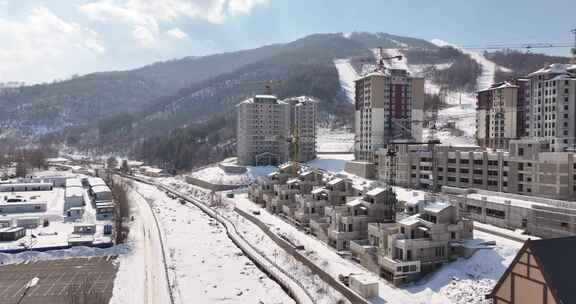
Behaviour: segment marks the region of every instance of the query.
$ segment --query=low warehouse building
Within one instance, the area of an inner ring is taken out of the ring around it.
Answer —
[[[20,202],[4,202],[0,203],[0,214],[24,213],[37,212],[45,212],[47,209],[47,202],[34,202],[22,201]]]
[[[41,218],[39,217],[24,217],[16,219],[16,226],[18,227],[22,227],[31,229],[36,228],[40,225]]]
[[[87,181],[88,181],[88,185],[91,187],[102,186],[106,186],[106,184],[102,178],[94,177],[89,177]]]
[[[14,183],[0,184],[0,192],[12,192],[33,191],[51,191],[53,187],[53,183],[38,182],[40,183]]]
[[[66,210],[73,207],[81,207],[85,205],[84,198],[84,191],[82,188],[76,187],[72,187],[68,188],[67,186],[65,193],[65,205],[64,209]]]
[[[0,229],[0,241],[15,241],[20,239],[26,235],[26,229],[22,227],[11,227],[9,228],[4,228]]]
[[[83,187],[81,180],[82,179],[76,178],[68,178],[66,181],[66,188],[78,187],[81,188]]]
[[[99,186],[95,186],[90,190],[96,202],[97,201],[110,201],[113,199],[112,192],[108,186],[104,185],[97,185]]]

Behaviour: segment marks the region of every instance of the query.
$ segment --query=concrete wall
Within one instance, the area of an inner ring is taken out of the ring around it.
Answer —
[[[186,176],[186,182],[200,187],[215,191],[224,191],[236,189],[245,187],[249,186],[247,184],[231,185],[215,184],[199,179],[190,176]]]
[[[268,226],[255,217],[239,209],[235,208],[235,211],[259,227],[278,245],[293,256],[299,261],[308,266],[313,273],[317,275],[349,300],[353,304],[368,304],[369,302],[343,284],[337,279],[333,277],[323,269],[310,260],[305,256],[295,249],[293,245],[281,238],[276,234],[274,232],[270,231]]]

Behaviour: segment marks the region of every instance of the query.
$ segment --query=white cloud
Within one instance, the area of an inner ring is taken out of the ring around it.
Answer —
[[[231,16],[232,15],[248,14],[255,6],[263,4],[267,4],[268,0],[229,0],[228,5],[228,10]]]
[[[147,42],[151,42],[150,35],[159,36],[159,24],[163,22],[168,23],[172,23],[181,18],[200,19],[205,20],[211,23],[223,23],[228,17],[244,14],[248,14],[255,6],[267,3],[269,0],[115,0],[97,0],[79,6],[79,11],[94,21],[105,22],[119,22],[131,25],[134,38],[141,43],[144,36]],[[180,39],[184,37],[183,32],[171,32],[171,34],[169,29],[166,33]],[[143,28],[148,29],[145,34]]]
[[[80,60],[96,57],[100,54],[105,53],[106,49],[97,33],[74,22],[68,22],[57,16],[45,6],[39,6],[32,9],[23,20],[11,20],[0,18],[0,40],[2,44],[0,51],[0,80],[28,80],[37,81],[66,76],[61,73],[66,71],[71,59]]]
[[[164,33],[172,37],[180,40],[188,38],[188,35],[180,29],[178,28],[172,28]]]
[[[132,34],[134,38],[141,46],[145,47],[149,47],[153,46],[156,40],[156,37],[154,33],[153,33],[147,28],[143,26],[137,26],[133,29]]]

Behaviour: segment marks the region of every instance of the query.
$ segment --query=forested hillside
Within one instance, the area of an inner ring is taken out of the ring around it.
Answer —
[[[501,70],[497,70],[496,75],[496,81],[501,81],[525,76],[543,67],[548,64],[557,63],[568,63],[570,59],[568,57],[552,56],[541,54],[523,52],[512,50],[506,50],[502,51],[485,53],[486,57],[502,67],[509,69],[509,71]]]

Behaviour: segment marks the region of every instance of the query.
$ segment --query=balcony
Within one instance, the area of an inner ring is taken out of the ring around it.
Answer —
[[[376,254],[378,247],[374,246],[370,243],[368,239],[364,239],[360,240],[356,240],[350,241],[350,250],[354,256],[362,256],[366,254]]]
[[[392,259],[386,256],[379,255],[378,260],[379,264],[384,268],[388,270],[396,275],[400,275],[412,273],[416,273],[420,272],[421,264],[419,260],[413,261],[403,261],[396,259]]]
[[[360,231],[345,231],[329,230],[328,235],[330,239],[339,240],[351,240],[363,238],[360,236],[362,235]]]

